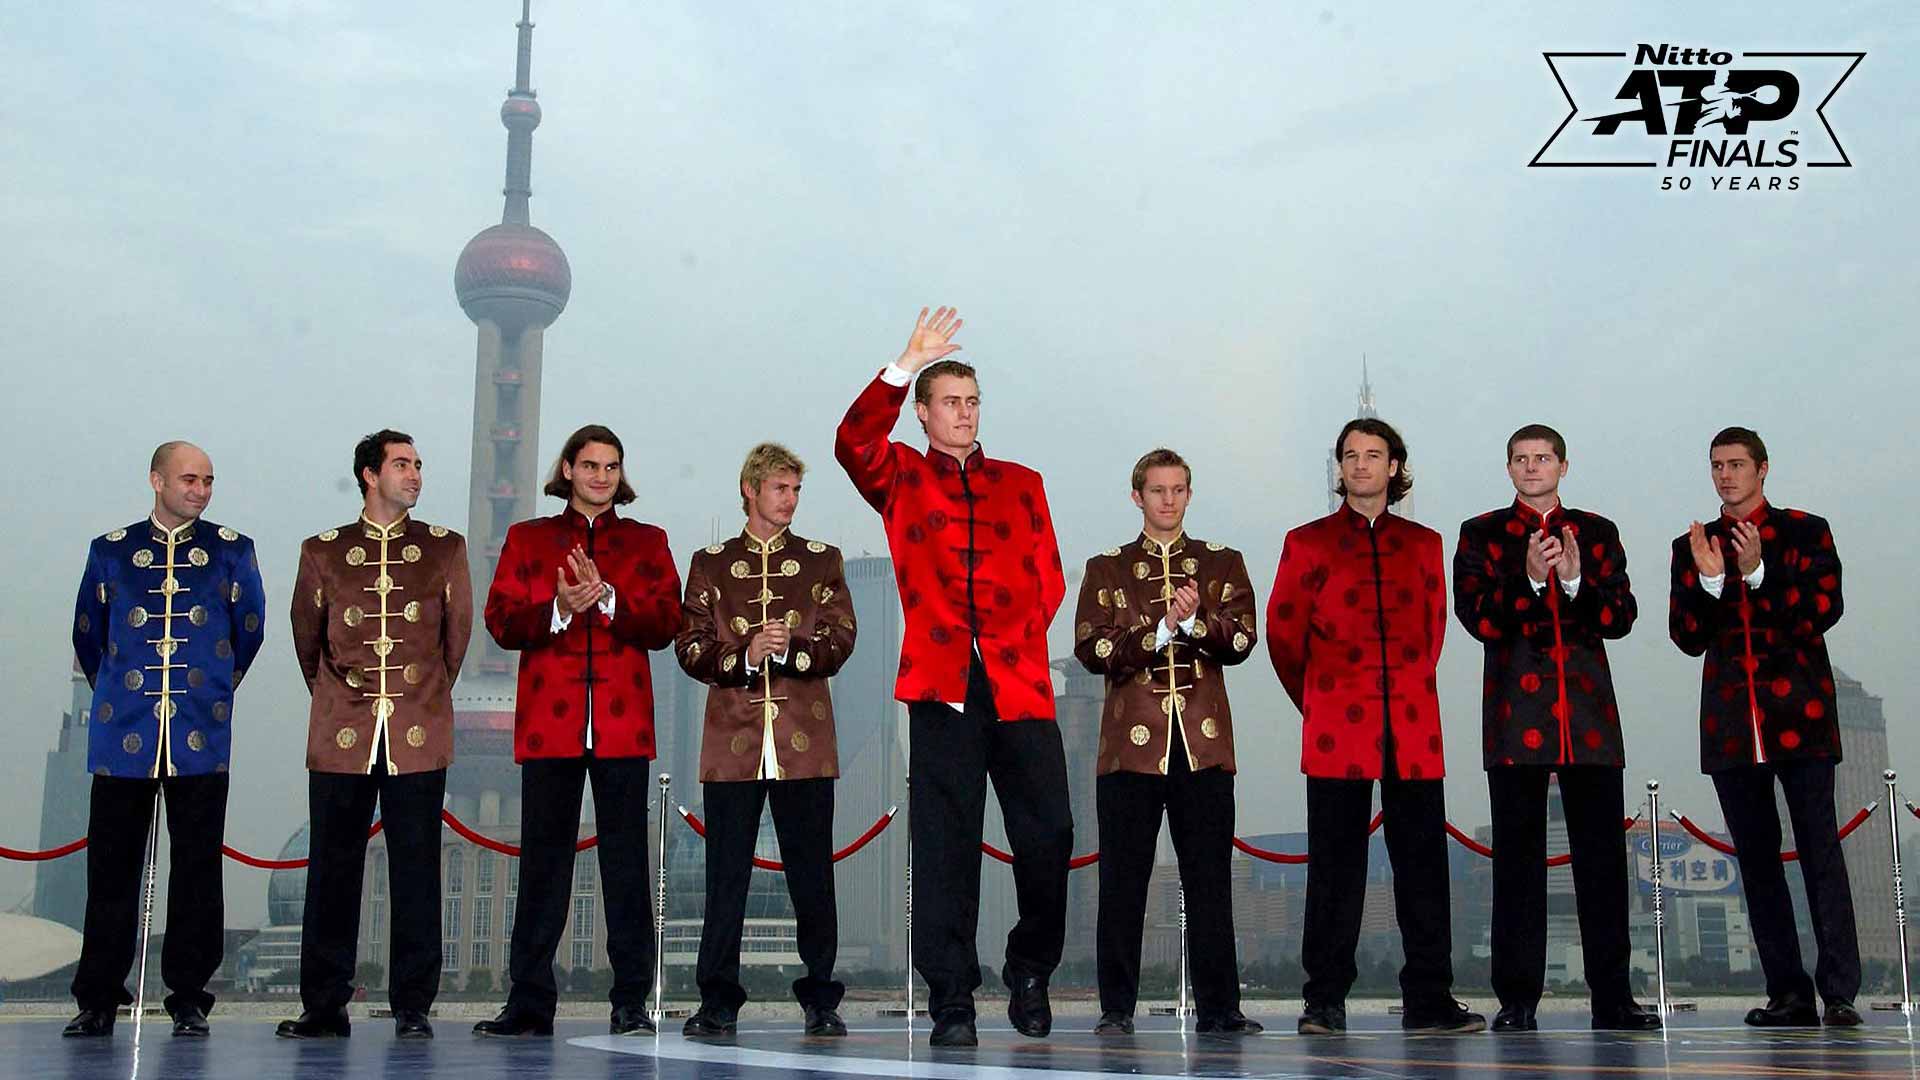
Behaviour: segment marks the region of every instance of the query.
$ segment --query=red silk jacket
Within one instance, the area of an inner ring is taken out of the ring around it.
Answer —
[[[518,523],[510,527],[484,611],[486,628],[501,648],[520,651],[515,717],[515,760],[580,756],[586,752],[589,724],[595,756],[652,758],[656,753],[649,651],[668,647],[682,624],[680,582],[663,529],[619,516],[611,506],[592,523],[570,506],[562,514]],[[614,616],[610,619],[597,608],[575,615],[562,633],[552,633],[557,572],[575,544],[584,549],[615,592]]]
[[[971,639],[977,637],[998,718],[1009,721],[1055,718],[1055,706],[1045,633],[1065,594],[1064,575],[1042,481],[1037,472],[1012,462],[986,458],[977,445],[964,465],[948,454],[921,450],[888,439],[909,390],[877,378],[858,397],[837,430],[835,454],[859,491],[883,516],[906,620],[894,695],[901,701],[964,701]]]
[[[1302,772],[1313,778],[1380,779],[1387,735],[1391,734],[1396,776],[1406,779],[1441,779],[1444,767],[1436,673],[1447,617],[1442,540],[1436,531],[1386,512],[1374,524],[1345,504],[1336,513],[1293,529],[1286,538],[1267,612],[1267,643],[1279,679],[1304,717]]]

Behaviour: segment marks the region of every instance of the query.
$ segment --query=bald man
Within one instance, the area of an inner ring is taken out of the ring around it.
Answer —
[[[263,642],[264,595],[252,540],[202,518],[212,494],[213,470],[208,454],[188,442],[168,442],[155,449],[148,478],[155,497],[148,517],[95,538],[90,548],[71,627],[77,663],[93,689],[88,726],[91,782],[87,897],[82,952],[71,987],[80,1011],[63,1032],[66,1037],[110,1036],[118,1006],[135,1001],[125,984],[135,956],[145,847],[158,801],[164,800],[170,844],[168,919],[160,967],[175,1036],[206,1036],[213,999],[205,986],[222,961],[223,929],[221,858],[234,693]]]

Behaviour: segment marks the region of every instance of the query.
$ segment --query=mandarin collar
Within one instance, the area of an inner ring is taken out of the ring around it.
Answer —
[[[750,530],[743,526],[741,535],[750,554],[772,554],[785,548],[788,542],[789,530],[785,527],[778,530],[774,536],[764,541],[753,535]]]
[[[1555,505],[1543,514],[1516,496],[1513,506],[1516,516],[1532,529],[1543,529],[1553,520],[1564,520],[1566,516],[1565,504],[1557,499]]]
[[[160,524],[151,514],[148,519],[150,538],[155,542],[164,544],[169,543],[179,544],[188,542],[194,537],[197,518],[186,521],[176,528],[170,529]]]
[[[569,499],[561,515],[570,527],[583,530],[597,527],[600,522],[609,518],[617,518],[617,508],[611,504],[592,520],[588,518],[574,506]]]
[[[959,471],[962,466],[953,456],[943,451],[930,448],[927,455],[933,459],[936,469],[950,472]],[[982,443],[976,441],[969,452],[964,467],[971,470],[985,461]]]
[[[1759,505],[1748,515],[1743,519],[1738,519],[1754,525],[1760,525],[1766,521],[1771,511],[1770,503],[1763,498]],[[1736,520],[1723,506],[1720,517],[1725,520],[1731,521]]]
[[[1336,513],[1344,517],[1349,527],[1362,531],[1383,528],[1388,520],[1394,517],[1390,506],[1372,521],[1352,507],[1351,503],[1343,498],[1340,509]]]
[[[404,513],[392,523],[384,526],[374,523],[363,514],[358,519],[364,536],[369,539],[378,540],[391,540],[405,535],[410,521],[410,513]]]
[[[1148,555],[1156,557],[1169,556],[1179,553],[1185,549],[1187,542],[1187,538],[1183,531],[1179,534],[1167,545],[1163,549],[1160,543],[1149,536],[1143,530],[1139,538],[1139,544]]]

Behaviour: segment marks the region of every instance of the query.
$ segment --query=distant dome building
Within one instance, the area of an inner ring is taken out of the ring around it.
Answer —
[[[307,870],[303,867],[298,869],[279,869],[270,873],[267,896],[267,924],[271,927],[299,927],[302,923]],[[304,824],[286,841],[276,858],[280,860],[306,859],[309,849],[309,825]]]

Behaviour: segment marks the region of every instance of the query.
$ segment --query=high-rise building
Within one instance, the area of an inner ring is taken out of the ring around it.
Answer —
[[[1860,681],[1835,668],[1836,704],[1843,754],[1835,779],[1836,811],[1842,824],[1861,808],[1878,801],[1881,814],[1900,812],[1903,808],[1887,805],[1884,775],[1890,760],[1883,698],[1869,693]],[[1893,884],[1884,824],[1878,822],[1862,829],[1842,845],[1854,902],[1862,963],[1878,961],[1897,966],[1900,948],[1893,913]],[[1815,953],[1806,952],[1810,962]]]
[[[1370,372],[1364,356],[1362,380],[1356,399],[1354,419],[1378,419],[1380,416],[1370,379]],[[1330,448],[1326,463],[1326,488],[1328,496],[1328,514],[1337,511],[1344,499],[1338,492],[1340,477],[1339,461],[1335,450]],[[1413,503],[1411,494],[1390,508],[1390,512],[1409,518],[1413,517]]]
[[[904,623],[890,557],[848,555],[845,561],[846,580],[858,625],[857,648],[832,681],[837,745],[842,779],[836,786],[836,844],[845,842],[863,831],[890,807],[900,807],[900,818],[863,851],[836,866],[836,892],[840,913],[842,968],[848,969],[904,970],[906,962],[905,877],[908,862],[906,722],[905,709],[893,696]]]
[[[92,689],[76,663],[72,672],[70,708],[63,714],[55,748],[46,754],[39,833],[40,848],[56,847],[88,833],[91,779],[86,767]],[[37,863],[31,909],[33,915],[83,930],[86,895],[86,862],[83,855]]]
[[[478,328],[467,542],[476,613],[482,611],[509,525],[534,516],[539,491],[538,433],[544,332],[564,310],[571,291],[571,269],[563,251],[549,235],[530,224],[532,134],[541,121],[541,108],[530,85],[532,29],[529,0],[523,0],[514,83],[499,113],[508,135],[503,211],[500,223],[482,230],[468,242],[455,264],[454,285],[458,303]],[[447,781],[453,809],[484,821],[516,821],[518,784],[511,757],[515,656],[497,647],[476,618],[474,643],[455,693],[456,755]]]
[[[1087,672],[1071,655],[1054,661],[1062,688],[1055,699],[1057,720],[1062,738],[1068,776],[1069,801],[1074,829],[1074,854],[1084,853],[1100,846],[1096,798],[1096,773],[1101,721],[1106,687],[1105,677]],[[1084,964],[1091,982],[1098,903],[1098,871],[1094,865],[1069,873],[1066,939],[1062,967],[1069,968]],[[1070,581],[1069,597],[1077,591]]]

